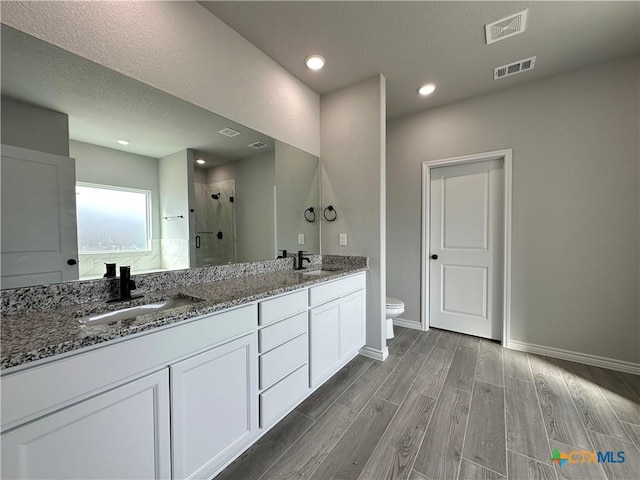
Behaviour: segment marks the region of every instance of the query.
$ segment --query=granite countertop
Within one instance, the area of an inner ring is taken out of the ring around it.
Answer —
[[[268,273],[243,276],[204,284],[188,285],[169,289],[146,292],[135,290],[133,294],[144,294],[143,298],[130,301],[107,304],[103,301],[78,304],[59,308],[12,315],[2,315],[0,324],[1,348],[0,370],[23,365],[35,361],[183,321],[199,316],[248,303],[366,270],[366,267],[345,265],[333,270],[310,276],[291,270],[284,270]],[[194,303],[109,324],[85,326],[79,323],[78,318],[88,315],[156,302],[171,298],[191,298]]]

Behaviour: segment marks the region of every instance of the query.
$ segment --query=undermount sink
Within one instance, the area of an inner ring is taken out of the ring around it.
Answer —
[[[326,270],[313,270],[309,271],[303,271],[299,272],[303,275],[308,276],[317,276],[334,273],[332,272],[334,271]]]
[[[84,325],[98,325],[112,323],[118,321],[134,319],[139,316],[197,303],[203,300],[190,297],[178,297],[138,306],[124,308],[113,311],[85,316],[78,319],[79,322]]]

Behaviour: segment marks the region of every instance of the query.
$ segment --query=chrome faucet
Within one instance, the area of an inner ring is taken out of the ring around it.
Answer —
[[[298,263],[296,268],[295,266],[295,270],[299,270],[306,269],[303,265],[304,260],[305,261],[310,263],[310,259],[309,258],[304,256],[304,254],[308,252],[300,250],[297,257],[298,259]]]

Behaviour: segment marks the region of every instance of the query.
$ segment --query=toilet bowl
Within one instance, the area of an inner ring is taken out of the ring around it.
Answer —
[[[386,297],[386,307],[387,329],[387,333],[386,338],[389,339],[394,337],[393,324],[393,319],[404,312],[404,304],[401,300],[391,297]]]

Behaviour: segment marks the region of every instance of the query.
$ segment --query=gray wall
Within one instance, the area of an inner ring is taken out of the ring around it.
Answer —
[[[68,115],[2,96],[1,101],[1,117],[0,121],[1,129],[1,139],[2,143],[29,149],[69,157],[69,140]]]
[[[367,276],[367,346],[378,351],[387,351],[383,327],[385,316],[386,265],[385,256],[385,104],[385,78],[381,75],[321,97],[321,126],[322,206],[334,205],[338,215],[337,220],[333,222],[322,221],[322,254],[351,255],[365,255],[370,257],[370,269]],[[339,246],[339,233],[348,234],[348,246]]]
[[[194,167],[194,182],[197,183],[204,184],[208,184],[207,171],[207,169],[200,168]]]
[[[88,2],[61,1],[57,2],[2,2],[2,22],[10,26],[209,110],[316,155],[319,151],[319,96],[265,54],[196,2]]]
[[[402,318],[420,320],[421,182],[421,162],[506,148],[513,148],[513,187],[511,340],[633,362],[640,361],[639,270],[640,172],[639,130],[639,65],[637,56],[591,67],[522,86],[452,104],[388,122],[387,196],[388,228],[387,286],[389,294],[405,301],[406,311]]]
[[[302,250],[315,254],[320,254],[320,224],[321,212],[319,212],[320,167],[318,158],[289,145],[276,141],[275,150],[276,159],[275,166],[277,237],[276,247],[293,253],[298,250]],[[316,218],[314,222],[307,222],[304,217],[304,211],[309,207],[313,207]],[[298,245],[298,234],[304,234],[305,244]]]

